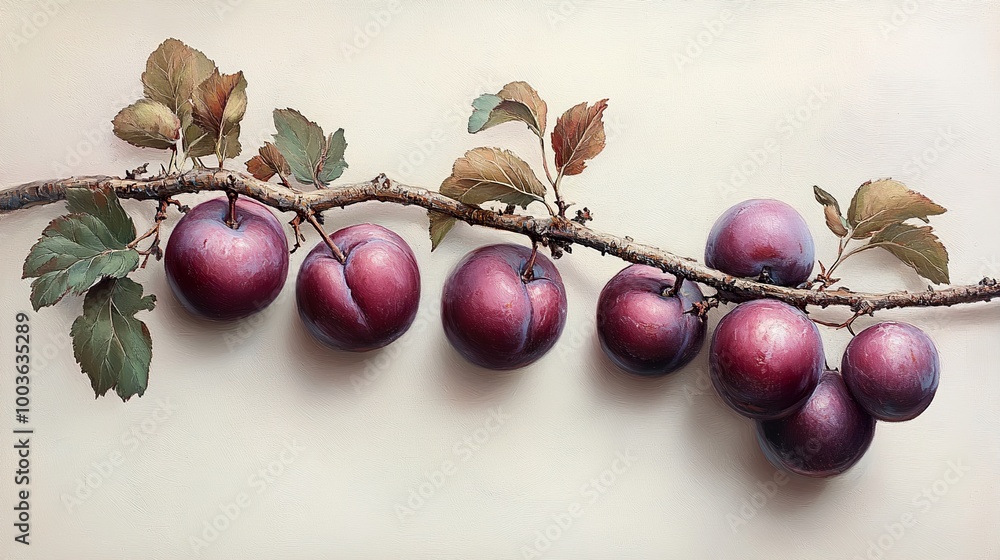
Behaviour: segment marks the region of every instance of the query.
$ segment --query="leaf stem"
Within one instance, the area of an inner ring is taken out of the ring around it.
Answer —
[[[559,216],[565,218],[565,213],[569,205],[565,203],[559,191],[559,187],[564,176],[562,168],[558,173],[556,178],[552,185]]]
[[[305,214],[306,219],[314,228],[319,233],[323,240],[330,249],[334,257],[342,264],[346,262],[346,258],[342,251],[340,250],[326,232],[322,225],[317,220],[314,212],[311,210]]]
[[[878,246],[876,245],[868,244],[862,245],[853,249],[845,254],[843,251],[846,247],[847,243],[844,243],[839,253],[837,259],[831,267],[827,271],[828,278],[836,268],[848,258],[853,255],[863,251]]]
[[[540,134],[539,138],[541,151],[541,156],[543,167],[546,177],[551,185],[555,188],[555,183],[552,178],[549,168],[546,152],[544,137],[543,138]]]

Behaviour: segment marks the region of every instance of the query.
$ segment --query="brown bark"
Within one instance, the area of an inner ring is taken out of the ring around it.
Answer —
[[[210,190],[235,193],[255,199],[276,209],[306,217],[336,207],[342,207],[368,201],[377,201],[418,206],[450,215],[471,224],[524,234],[534,239],[581,245],[618,257],[628,262],[652,265],[679,276],[720,290],[731,299],[775,298],[797,306],[847,306],[857,315],[890,308],[944,306],[990,300],[1000,296],[1000,282],[985,278],[977,284],[916,292],[863,293],[844,290],[810,290],[781,287],[731,276],[688,258],[625,238],[601,232],[559,216],[543,218],[498,212],[467,205],[429,190],[403,184],[380,175],[370,181],[314,191],[300,192],[277,184],[260,181],[244,174],[226,170],[202,169],[181,174],[147,179],[124,179],[102,176],[78,177],[48,181],[39,181],[0,191],[0,214],[64,199],[66,188],[102,185],[109,185],[121,198],[162,200],[179,194]]]

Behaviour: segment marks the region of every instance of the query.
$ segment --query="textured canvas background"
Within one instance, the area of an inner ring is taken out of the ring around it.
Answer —
[[[530,548],[549,558],[999,558],[1000,552],[998,305],[878,314],[918,323],[935,338],[944,372],[934,405],[913,423],[879,425],[873,447],[855,470],[828,482],[782,478],[759,454],[748,422],[725,409],[708,384],[706,355],[660,384],[624,379],[602,355],[594,336],[593,308],[600,288],[623,264],[582,248],[559,262],[569,297],[569,323],[558,345],[543,360],[513,375],[498,376],[470,368],[447,345],[436,312],[444,277],[463,253],[479,245],[518,237],[459,225],[436,253],[430,253],[424,214],[419,209],[373,204],[328,213],[330,228],[366,220],[392,227],[413,245],[423,273],[422,312],[415,326],[392,347],[360,357],[327,351],[312,342],[294,314],[291,279],[305,252],[293,254],[291,278],[279,300],[259,316],[231,326],[194,321],[177,306],[156,263],[137,275],[160,302],[147,320],[155,343],[147,395],[124,404],[113,396],[96,400],[73,360],[66,333],[80,306],[78,297],[33,315],[32,545],[13,544],[13,474],[0,472],[0,557],[22,559],[194,558],[192,537],[205,539],[204,558],[524,558]],[[933,223],[950,250],[952,279],[965,284],[1000,272],[995,219],[1000,206],[1000,5],[979,2],[687,3],[589,2],[277,2],[211,0],[152,3],[0,0],[0,185],[70,174],[120,173],[146,161],[159,168],[161,154],[130,147],[110,134],[113,114],[142,94],[139,78],[147,56],[165,37],[177,37],[210,55],[224,72],[245,71],[250,103],[242,133],[245,160],[272,131],[271,108],[292,106],[330,130],[344,126],[349,144],[344,181],[367,180],[379,172],[436,189],[458,155],[478,145],[505,145],[538,162],[532,137],[513,124],[470,137],[464,130],[471,99],[515,79],[529,80],[549,103],[550,123],[571,104],[609,97],[607,148],[583,174],[565,181],[566,196],[595,210],[594,226],[700,258],[710,224],[728,205],[750,197],[778,197],[800,208],[816,237],[818,255],[829,262],[836,248],[810,190],[817,183],[847,202],[857,184],[876,177],[897,177],[950,209]],[[0,218],[3,257],[0,269],[0,364],[13,364],[13,315],[30,308],[19,264],[42,229],[63,208],[53,205]],[[856,290],[923,289],[927,284],[885,254],[871,251],[841,268],[847,285]],[[13,374],[4,365],[0,407],[2,432],[13,428]],[[823,334],[830,364],[838,364],[848,333]],[[151,206],[128,202],[142,230],[153,216]],[[12,446],[2,443],[3,470],[11,470]],[[70,508],[63,500],[78,493],[86,497]],[[217,521],[224,511],[239,513],[232,522]]]

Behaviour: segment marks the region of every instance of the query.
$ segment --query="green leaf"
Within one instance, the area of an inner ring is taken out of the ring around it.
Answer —
[[[844,237],[849,234],[847,220],[842,216],[838,200],[831,194],[817,186],[814,186],[814,195],[817,201],[824,206],[824,212],[827,226],[833,233],[839,237]]]
[[[315,123],[306,119],[300,112],[290,109],[275,109],[273,116],[274,122],[277,132],[274,136],[275,144],[288,162],[295,178],[300,182],[306,184],[314,184],[316,180],[315,170],[322,158],[324,147],[326,143],[322,129]]]
[[[866,247],[880,247],[890,252],[900,260],[912,268],[921,276],[937,284],[944,284],[949,283],[948,261],[949,257],[946,249],[937,236],[932,233],[932,226],[917,226],[901,223],[896,223],[888,226],[874,234]]]
[[[536,91],[528,83],[521,81],[517,81],[506,84],[497,94],[484,94],[473,101],[473,112],[469,120],[468,129],[469,133],[475,133],[506,122],[517,121],[525,123],[531,131],[541,138],[544,133],[546,126],[547,107]]]
[[[858,188],[849,206],[847,220],[853,228],[852,239],[864,239],[891,224],[898,223],[913,218],[918,218],[927,223],[929,216],[943,214],[947,209],[936,204],[924,195],[908,189],[901,182],[890,179],[883,179],[872,182],[866,182]]]
[[[147,326],[135,317],[138,311],[154,309],[155,295],[143,295],[143,287],[131,279],[125,278],[108,279],[102,281],[89,290],[84,301],[82,314],[72,323],[71,332],[75,357],[84,373],[89,377],[96,396],[102,396],[113,387],[124,402],[134,395],[142,396],[147,386],[149,368],[152,355],[152,342]]]
[[[135,226],[131,218],[123,208],[115,192],[111,187],[100,186],[95,188],[73,187],[66,189],[67,208],[70,213],[89,214],[99,219],[113,234],[117,242],[123,245],[130,243],[136,236]]]
[[[208,133],[214,144],[214,152],[220,161],[220,167],[223,160],[239,155],[241,148],[238,138],[240,133],[240,123],[245,113],[247,105],[246,87],[247,83],[241,71],[234,74],[220,74],[216,68],[210,76],[195,88],[193,95],[193,121],[203,131]]]
[[[429,229],[432,246],[431,250],[434,251],[447,234],[453,228],[457,221],[454,217],[435,211],[428,211],[429,225]]]
[[[175,147],[176,140],[180,137],[181,124],[179,118],[173,113],[171,109],[162,103],[146,99],[142,99],[121,110],[113,119],[113,130],[115,135],[133,145],[139,147],[162,149],[170,149]]]
[[[340,177],[344,171],[348,166],[344,158],[347,145],[343,128],[328,136],[324,149],[324,155],[317,173],[318,180],[325,186]]]
[[[342,128],[327,137],[320,126],[309,120],[296,110],[290,109],[276,109],[273,114],[274,122],[277,132],[274,136],[276,146],[287,161],[296,180],[304,184],[322,188],[339,177],[348,166],[343,157],[347,146]]]
[[[36,278],[32,283],[31,302],[35,310],[57,303],[68,293],[81,294],[103,277],[123,277],[138,267],[140,257],[137,251],[126,246],[135,238],[134,224],[121,206],[112,189],[105,187],[96,189],[80,188],[67,189],[68,208],[74,213],[55,218],[43,231],[42,236],[29,252],[23,266],[23,278]]]

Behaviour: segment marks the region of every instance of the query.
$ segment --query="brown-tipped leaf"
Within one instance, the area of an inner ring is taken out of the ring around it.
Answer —
[[[220,161],[238,155],[241,150],[238,139],[240,128],[239,124],[247,109],[246,81],[241,71],[234,74],[220,74],[216,68],[210,76],[195,88],[193,95],[193,122],[210,136],[215,142],[215,152]]]
[[[921,276],[937,284],[944,284],[949,283],[948,254],[946,249],[937,236],[932,233],[932,226],[917,226],[901,223],[894,223],[874,234],[870,241],[869,246],[883,248],[911,267]]]
[[[516,81],[507,84],[497,94],[483,94],[472,102],[474,110],[469,120],[468,129],[469,133],[475,133],[506,122],[517,121],[525,123],[531,131],[541,138],[546,128],[547,104],[541,99],[536,90],[527,83],[522,81]]]
[[[581,173],[586,167],[585,160],[593,158],[604,149],[606,137],[602,116],[607,106],[607,98],[591,106],[581,103],[569,109],[558,119],[551,136],[552,144],[555,155],[556,167],[565,175],[573,175]]]
[[[892,224],[916,218],[927,222],[929,216],[943,214],[947,210],[920,193],[907,189],[901,182],[890,179],[865,182],[857,190],[849,206],[847,218],[849,223],[853,228],[852,239],[864,239]]]
[[[510,151],[488,147],[480,147],[469,151],[454,162],[452,174],[442,184],[440,190],[441,194],[467,204],[477,205],[489,201],[494,201],[526,207],[532,202],[544,200],[546,188],[538,179],[528,164]],[[433,251],[455,224],[455,218],[429,210],[430,233]]]
[[[263,181],[267,181],[277,173],[280,179],[285,180],[291,173],[289,165],[287,161],[275,145],[270,142],[266,142],[259,150],[259,155],[255,156],[245,163],[249,172],[256,178]]]
[[[827,226],[833,233],[839,237],[844,237],[848,235],[848,224],[845,218],[842,216],[838,201],[834,196],[818,186],[814,186],[814,195],[817,201],[824,206],[824,213]]]

